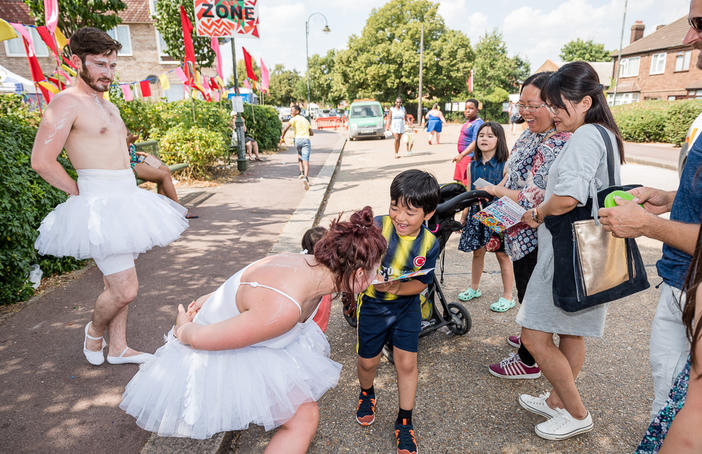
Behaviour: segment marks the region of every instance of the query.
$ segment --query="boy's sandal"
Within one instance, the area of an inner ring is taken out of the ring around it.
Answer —
[[[200,217],[197,215],[192,214],[188,211],[186,214],[185,218],[188,219],[196,219]]]
[[[481,292],[480,289],[475,289],[469,288],[466,290],[458,294],[458,299],[463,302],[465,302],[469,301],[474,298],[477,298],[481,296]]]
[[[516,305],[514,299],[509,300],[501,296],[496,302],[490,305],[490,310],[497,312],[505,312],[512,308]]]

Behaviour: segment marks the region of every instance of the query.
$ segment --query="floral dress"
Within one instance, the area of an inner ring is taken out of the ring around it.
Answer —
[[[689,378],[691,364],[689,357],[687,363],[676,379],[669,393],[669,397],[664,406],[650,424],[648,429],[636,451],[635,454],[651,454],[658,453],[661,447],[669,429],[674,419],[685,403],[688,390]]]
[[[517,140],[507,162],[507,179],[505,185],[507,189],[520,191],[518,202],[525,210],[531,209],[543,202],[549,170],[553,162],[572,134],[568,132],[557,132],[553,129],[540,133],[534,133],[527,129]],[[505,252],[514,260],[518,260],[535,250],[538,244],[536,230],[521,223],[508,231],[504,238]]]

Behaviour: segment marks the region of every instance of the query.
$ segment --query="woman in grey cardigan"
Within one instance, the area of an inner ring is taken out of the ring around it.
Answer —
[[[583,205],[600,190],[609,185],[606,147],[602,136],[594,125],[599,124],[605,128],[614,147],[615,159],[615,184],[620,184],[620,164],[623,160],[622,140],[604,96],[603,88],[594,69],[586,62],[574,62],[565,65],[552,75],[540,94],[551,112],[557,131],[573,131],[572,136],[551,166],[544,202],[527,212],[522,220],[533,227],[538,227],[538,254],[537,263],[528,285],[523,303],[517,316],[517,321],[522,327],[521,340],[536,360],[552,387],[551,391],[537,397],[524,394],[519,396],[520,406],[550,419],[535,426],[535,433],[545,439],[562,440],[593,429],[592,418],[582,401],[575,382],[585,358],[585,336],[602,337],[607,307],[602,305],[574,313],[564,311],[554,305],[552,292],[553,274],[553,256],[552,237],[545,225],[541,225],[546,216],[561,215]],[[553,333],[559,334],[560,341],[558,347],[553,340]]]

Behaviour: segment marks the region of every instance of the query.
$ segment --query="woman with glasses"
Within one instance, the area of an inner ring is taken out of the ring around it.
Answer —
[[[506,179],[499,185],[482,188],[497,198],[508,196],[528,211],[543,202],[551,165],[570,137],[570,133],[556,131],[552,118],[541,97],[541,91],[552,72],[541,72],[532,75],[525,80],[521,88],[519,101],[515,104],[528,127],[516,141],[507,164]],[[505,251],[512,260],[518,300],[523,301],[528,283],[537,261],[537,230],[522,223],[505,233],[504,239]],[[489,372],[494,376],[507,379],[535,379],[541,377],[541,372],[533,357],[521,342],[520,336],[511,335],[507,338],[507,342],[518,349],[518,353],[513,353],[498,363],[489,365]]]
[[[391,131],[394,139],[394,155],[395,159],[399,158],[399,151],[401,138],[404,132],[405,122],[407,115],[405,109],[402,105],[402,98],[396,97],[394,106],[390,110],[387,117],[386,129]]]
[[[542,223],[546,217],[565,214],[586,203],[589,197],[597,197],[597,192],[609,185],[607,158],[607,145],[597,126],[602,126],[612,145],[614,156],[614,184],[620,184],[620,164],[624,159],[621,136],[605,98],[597,73],[588,63],[579,61],[565,64],[549,78],[541,92],[541,97],[547,105],[557,130],[574,132],[554,161],[549,172],[544,201],[526,213],[521,220],[533,228],[538,228],[538,253],[536,266],[529,281],[523,303],[517,316],[517,322],[522,326],[521,341],[533,356],[551,385],[551,391],[537,396],[523,394],[519,396],[519,404],[526,410],[549,418],[535,427],[536,434],[544,439],[561,440],[592,430],[593,426],[592,416],[585,406],[575,383],[585,359],[585,337],[602,337],[607,309],[606,304],[575,312],[566,312],[554,305],[552,290],[554,271],[554,253],[551,233]],[[553,333],[559,334],[559,345],[554,344]]]

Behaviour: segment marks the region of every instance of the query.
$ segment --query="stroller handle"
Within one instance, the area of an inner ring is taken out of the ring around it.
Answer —
[[[485,200],[487,201],[493,198],[490,194],[485,191],[479,190],[472,190],[460,194],[438,205],[434,214],[427,222],[428,228],[435,234],[441,221],[447,218],[452,218],[455,213],[460,211],[475,204],[480,200]]]

